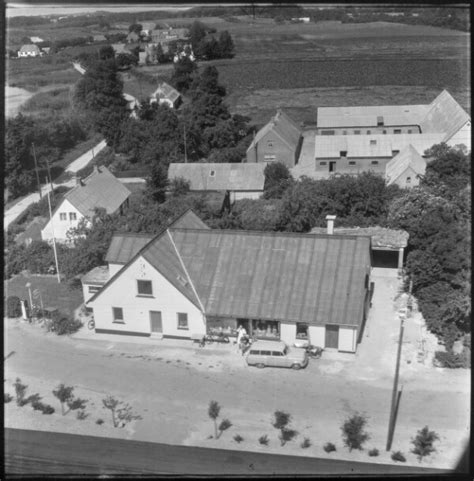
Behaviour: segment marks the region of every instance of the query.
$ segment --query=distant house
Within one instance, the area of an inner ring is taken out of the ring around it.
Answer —
[[[106,167],[95,167],[93,172],[83,180],[77,179],[77,183],[75,187],[65,194],[62,200],[52,214],[52,220],[49,221],[42,230],[42,239],[49,241],[53,239],[53,231],[55,240],[66,244],[69,240],[67,234],[71,228],[76,228],[82,219],[91,219],[94,214],[95,208],[103,208],[109,215],[124,208],[131,193]]]
[[[18,57],[36,57],[41,55],[41,53],[40,49],[37,45],[31,44],[27,44],[29,45],[23,45],[18,52]]]
[[[39,43],[45,41],[41,38],[36,36],[32,36],[31,38],[30,36],[30,41],[33,43]]]
[[[170,181],[176,178],[183,178],[190,183],[190,191],[195,192],[223,192],[228,193],[229,201],[231,203],[244,198],[257,199],[263,194],[265,179],[264,172],[265,164],[233,163],[170,163],[168,173],[168,177]]]
[[[135,43],[140,41],[140,35],[133,31],[129,33],[126,38],[127,43]]]
[[[150,103],[158,102],[160,104],[165,104],[172,108],[178,108],[182,101],[180,93],[166,82],[163,82],[158,85],[157,89],[153,93],[150,98]]]
[[[44,47],[41,49],[47,56],[50,52],[51,48],[49,47]]]
[[[142,33],[147,36],[150,35],[151,31],[156,28],[156,23],[152,22],[146,22],[138,21],[137,23],[141,25],[142,25],[142,29],[141,33]]]
[[[235,337],[238,326],[244,326],[249,333],[259,339],[280,339],[291,345],[299,338],[325,348],[354,353],[361,341],[370,303],[371,241],[369,236],[327,235],[209,229],[205,226],[195,226],[193,221],[191,225],[172,223],[148,241],[131,238],[115,238],[115,255],[108,253],[107,258],[120,260],[123,264],[88,301],[87,306],[93,309],[96,332],[164,338],[196,339],[216,329]]]
[[[98,35],[94,35],[93,38],[93,42],[103,42],[107,41],[107,39],[104,35],[100,35],[100,34]]]
[[[421,176],[425,175],[426,165],[426,161],[410,144],[399,152],[394,158],[387,163],[386,167],[385,178],[388,185],[396,184],[403,188],[418,186]]]
[[[340,174],[351,174],[356,175],[368,171],[385,175],[387,164],[404,149],[409,145],[422,157],[425,151],[434,145],[443,141],[445,134],[441,133],[429,133],[427,134],[402,134],[350,135],[315,135],[314,157],[313,172],[322,178]]]
[[[281,110],[278,110],[276,114],[267,125],[258,131],[247,151],[246,156],[249,163],[255,162],[259,163],[264,162],[281,162],[285,164],[290,168],[297,164],[302,141],[302,129]]]
[[[463,143],[470,151],[471,145],[470,131],[471,127],[471,118],[448,92],[444,90],[435,98],[431,104],[409,105],[337,107],[319,107],[317,114],[317,135],[363,135],[386,134],[444,134],[443,141],[452,146]]]
[[[309,23],[310,21],[310,17],[301,17],[297,18],[291,18],[292,23],[293,22],[304,23]]]
[[[126,49],[126,45],[122,43],[115,43],[111,45],[114,50],[116,56],[120,54],[125,54],[130,53],[128,49]]]

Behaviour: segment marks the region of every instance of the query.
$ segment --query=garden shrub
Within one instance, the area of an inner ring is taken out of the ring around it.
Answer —
[[[301,442],[301,447],[304,449],[309,448],[311,446],[311,442],[309,438],[305,437],[302,443]]]
[[[423,429],[419,430],[416,437],[411,440],[411,442],[414,446],[412,453],[416,454],[421,463],[422,458],[431,454],[435,449],[433,446],[434,441],[439,440],[439,437],[437,433],[429,430],[428,426],[425,426]]]
[[[4,393],[4,403],[8,403],[12,401],[13,397],[14,396],[12,396],[8,393]]]
[[[266,435],[261,435],[258,440],[261,445],[268,445],[269,441],[268,436]]]
[[[328,453],[335,451],[336,451],[336,447],[333,443],[329,442],[328,442],[324,445],[323,449]]]
[[[341,428],[343,435],[344,444],[348,447],[351,452],[353,448],[354,449],[362,449],[362,444],[370,437],[364,430],[365,425],[367,424],[367,420],[365,416],[359,414],[355,414],[346,420]]]
[[[376,448],[372,448],[374,449],[369,450],[368,455],[372,457],[375,457],[379,455],[379,450]]]
[[[28,386],[21,383],[21,379],[20,378],[16,378],[14,385],[16,397],[16,402],[18,406],[22,406],[24,405],[23,401],[24,401],[25,394]]]
[[[22,314],[20,298],[16,296],[9,296],[7,299],[6,303],[7,311],[7,317],[10,318],[16,318],[21,316]]]
[[[67,335],[72,334],[78,331],[82,326],[82,321],[74,319],[64,314],[52,320],[46,324],[47,330],[55,333],[58,335]]]
[[[406,462],[406,459],[402,452],[398,451],[392,453],[391,458],[392,460],[402,462]]]
[[[38,400],[37,400],[32,403],[32,406],[35,411],[36,410],[40,411],[44,414],[48,414],[47,415],[55,413],[55,409],[51,406],[47,404],[45,404]]]
[[[100,418],[96,420],[96,424],[101,425],[104,423],[104,420]]]
[[[232,438],[238,443],[242,442],[245,439],[242,436],[237,434],[238,435],[236,435]]]
[[[470,368],[471,364],[470,359],[470,352],[469,348],[465,347],[461,353],[457,354],[451,350],[445,351],[436,351],[434,358],[434,364],[440,367],[451,368]]]
[[[79,420],[83,420],[87,418],[88,416],[85,411],[86,410],[79,410],[76,415],[76,418]]]

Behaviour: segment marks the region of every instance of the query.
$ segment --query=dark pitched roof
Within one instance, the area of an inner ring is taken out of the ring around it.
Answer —
[[[114,234],[105,258],[106,262],[112,263],[125,264],[154,237],[153,235],[143,234]]]
[[[284,141],[289,147],[296,149],[298,145],[302,132],[295,122],[288,117],[282,110],[278,110],[276,115],[263,128],[259,130],[248,149],[248,150],[254,147],[255,143],[257,143],[268,133],[272,131]]]
[[[95,208],[104,208],[108,214],[114,213],[125,201],[129,197],[131,193],[106,167],[102,166],[97,170],[93,171],[89,176],[82,181],[81,185],[77,185],[63,197],[73,205],[85,216],[92,216]]]
[[[169,179],[181,177],[190,182],[190,189],[198,191],[218,191],[222,190],[241,191],[263,191],[265,179],[264,173],[265,165],[262,163],[170,163],[168,174]]]

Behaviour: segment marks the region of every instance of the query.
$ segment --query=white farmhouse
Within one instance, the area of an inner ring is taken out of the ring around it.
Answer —
[[[107,168],[103,167],[95,167],[93,172],[86,178],[82,180],[78,179],[77,184],[73,189],[66,193],[60,204],[56,207],[52,214],[52,217],[41,231],[42,239],[48,241],[52,241],[54,231],[54,237],[57,242],[65,243],[69,243],[68,232],[71,228],[76,228],[82,219],[91,219],[94,214],[95,208],[104,208],[109,215],[122,208],[126,203],[131,193]]]
[[[26,44],[28,45],[23,45],[18,52],[18,56],[19,58],[32,57],[36,57],[41,55],[41,51],[39,47],[37,45],[33,44]]]

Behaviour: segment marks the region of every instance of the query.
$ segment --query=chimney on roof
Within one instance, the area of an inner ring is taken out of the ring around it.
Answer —
[[[72,179],[73,177],[74,185],[77,186],[82,185],[81,178],[75,173],[74,172]]]
[[[332,235],[334,232],[334,222],[336,218],[336,215],[328,215],[326,216],[327,226],[327,234]]]

